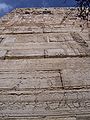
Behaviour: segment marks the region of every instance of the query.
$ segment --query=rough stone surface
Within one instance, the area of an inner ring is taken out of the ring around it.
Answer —
[[[0,59],[4,59],[6,55],[7,51],[8,50],[0,50]]]
[[[24,8],[22,9],[17,9],[13,11],[9,14],[5,16],[0,19],[0,120],[90,120],[90,19],[88,22],[81,19],[77,17],[77,10],[73,8],[51,8],[45,9],[47,8],[39,9]]]

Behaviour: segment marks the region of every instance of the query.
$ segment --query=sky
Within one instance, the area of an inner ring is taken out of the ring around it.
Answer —
[[[65,0],[0,0],[0,17],[4,15],[12,10],[16,8],[20,8],[31,7],[29,8],[34,7],[71,7],[75,6],[75,0],[66,0],[66,3]]]

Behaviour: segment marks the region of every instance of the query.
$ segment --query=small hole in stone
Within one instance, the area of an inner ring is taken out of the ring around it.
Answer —
[[[30,12],[29,11],[25,11],[25,14],[30,14]]]

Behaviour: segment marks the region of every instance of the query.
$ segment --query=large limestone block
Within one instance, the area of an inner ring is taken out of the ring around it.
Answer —
[[[0,89],[45,89],[58,88],[62,88],[61,80],[59,70],[50,70],[52,71],[48,70],[44,70],[46,71],[23,71],[19,72],[21,71],[15,71],[17,72],[13,71],[9,72],[10,71],[4,72],[0,72]]]
[[[38,58],[43,57],[44,59],[44,50],[35,50],[37,49],[33,50],[26,50],[23,49],[19,50],[14,50],[8,51],[8,53],[6,57],[7,58],[9,58],[14,59],[12,58],[18,59],[20,59],[27,58],[25,59],[30,58]]]
[[[73,65],[72,68],[68,68],[64,70],[62,70],[62,79],[64,88],[68,89],[79,88],[86,88],[90,87],[90,72],[89,74],[90,69],[88,68],[82,68],[82,67],[78,69],[77,68],[73,68]]]

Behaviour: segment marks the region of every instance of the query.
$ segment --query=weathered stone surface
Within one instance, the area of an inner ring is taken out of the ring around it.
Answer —
[[[66,54],[64,50],[65,49],[59,48],[61,49],[49,49],[45,50],[45,57],[61,57],[66,56]]]
[[[0,50],[0,59],[4,59],[7,52],[7,50]]]
[[[81,116],[77,117],[77,119],[75,120],[90,120],[90,116],[88,115],[86,116]]]
[[[0,116],[7,116],[14,117],[12,116],[19,117],[25,117],[36,116],[37,118],[37,114],[39,116],[58,116],[63,117],[64,115],[69,116],[82,115],[87,115],[89,111],[90,107],[89,105],[90,103],[90,91],[88,90],[76,90],[68,91],[62,90],[61,92],[56,90],[52,91],[44,91],[42,90],[38,91],[34,90],[36,91],[21,91],[1,92],[0,94],[1,98],[0,103]]]
[[[0,85],[0,89],[10,89],[14,87],[15,87],[18,89],[25,88],[23,89],[29,88],[30,89],[39,88],[37,89],[44,88],[42,89],[49,88],[47,89],[56,88],[74,89],[77,88],[90,88],[90,58],[55,58],[49,59],[32,59],[28,60],[24,59],[18,60],[6,60],[0,61],[0,80],[1,84]]]
[[[12,50],[7,52],[9,53],[5,56],[8,58],[12,58],[10,59],[17,58],[21,58],[19,59],[23,58],[21,59],[26,58],[39,58],[43,57],[44,59],[44,50],[41,49],[41,50],[36,49],[38,50],[34,49],[36,50],[26,50],[22,49],[20,50]]]
[[[59,70],[54,71],[54,70],[49,71],[47,70],[43,71],[21,71],[13,72],[15,71],[7,72],[0,72],[1,76],[0,74],[0,89],[15,89],[13,88],[20,89],[44,89],[48,88],[48,89],[52,88],[56,88],[54,87],[59,88],[57,87],[62,88],[60,76]]]
[[[42,116],[44,117],[30,117],[32,118],[28,117],[28,118],[23,117],[19,118],[21,117],[18,117],[14,118],[16,117],[12,118],[13,117],[9,118],[11,117],[7,118],[9,117],[4,117],[5,120],[76,120],[76,118],[74,117],[61,118],[57,117],[48,117]],[[3,118],[0,118],[0,120],[3,120]]]
[[[63,87],[64,86],[66,88],[72,88],[70,89],[77,88],[85,88],[83,87],[88,88],[90,85],[89,81],[90,83],[90,72],[89,74],[90,69],[89,68],[85,69],[83,66],[83,64],[79,69],[75,67],[74,69],[72,65],[72,68],[70,68],[72,69],[68,68],[64,70],[62,70]]]
[[[72,41],[73,40],[72,36],[68,33],[47,33],[45,34],[41,33],[39,34],[19,34],[15,35],[17,34],[11,35],[1,35],[3,36],[0,36],[4,38],[3,43],[3,44],[10,43],[40,43],[44,42],[42,43],[47,42],[59,42]]]
[[[76,16],[77,10],[74,8],[51,8],[45,9],[47,8],[39,9],[41,8],[35,9],[24,8],[22,9],[17,9],[13,11],[9,14],[5,16],[0,19],[0,120],[89,120],[90,118],[90,38],[89,31],[90,33],[89,25],[90,21],[84,21]]]
[[[14,40],[13,38],[11,43],[10,41],[12,40],[8,40],[7,42],[5,41],[4,40],[0,46],[1,49],[5,49],[8,50],[7,56],[11,56],[9,57],[15,56],[19,58],[22,56],[31,57],[32,59],[32,55],[34,57],[41,57],[39,56],[44,57],[44,56],[47,57],[68,57],[73,56],[71,57],[76,56],[76,57],[79,56],[77,57],[81,56],[85,57],[86,56],[90,56],[90,42],[88,41],[87,43],[88,47],[85,47],[84,45],[84,47],[80,45],[74,41],[62,42],[56,43],[58,42],[52,42],[46,43],[48,42],[44,43],[46,42],[38,43],[30,43],[32,42],[23,43],[20,42],[16,43],[18,42],[14,43],[13,40]]]

